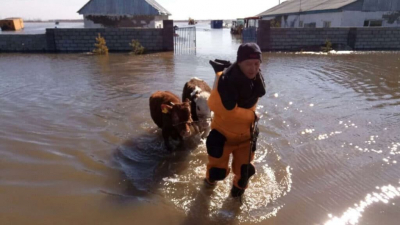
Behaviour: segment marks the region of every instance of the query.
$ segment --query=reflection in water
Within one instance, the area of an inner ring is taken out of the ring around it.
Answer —
[[[388,204],[393,199],[400,196],[400,186],[396,187],[391,185],[386,185],[388,186],[376,187],[377,190],[380,190],[380,192],[373,192],[367,195],[364,200],[361,200],[358,204],[354,204],[354,207],[350,207],[341,217],[335,217],[330,214],[328,215],[331,219],[324,224],[327,225],[353,225],[358,224],[360,218],[365,211],[370,206],[374,204],[381,203]]]

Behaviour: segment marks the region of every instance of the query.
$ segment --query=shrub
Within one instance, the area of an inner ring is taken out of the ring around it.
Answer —
[[[108,54],[108,47],[106,46],[106,42],[104,38],[102,37],[101,36],[99,32],[97,39],[96,37],[96,42],[95,47],[96,47],[93,51],[93,53],[101,55],[105,55]]]
[[[332,44],[330,40],[326,40],[325,42],[325,46],[323,47],[321,47],[321,51],[326,52],[328,52],[334,49],[332,49]]]
[[[132,48],[132,53],[136,55],[140,55],[144,53],[145,52],[145,48],[142,46],[138,40],[133,39],[131,43],[129,44]]]

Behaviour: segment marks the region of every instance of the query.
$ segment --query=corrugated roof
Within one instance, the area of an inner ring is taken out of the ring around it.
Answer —
[[[338,9],[345,6],[355,2],[358,0],[288,0],[279,5],[272,8],[257,15],[258,16],[262,16],[275,15],[295,13],[307,11],[314,11],[329,10]]]
[[[154,0],[146,0],[147,2],[148,3],[158,10],[159,11],[164,13],[162,14],[166,14],[171,15],[171,13],[169,12],[157,2]]]
[[[104,15],[113,16],[117,15],[120,16],[124,15],[129,16],[139,16],[148,15],[152,16],[161,15],[172,15],[167,10],[154,0],[91,0],[83,6],[78,12],[79,14],[88,15]]]
[[[364,0],[363,9],[365,11],[400,11],[400,0]]]

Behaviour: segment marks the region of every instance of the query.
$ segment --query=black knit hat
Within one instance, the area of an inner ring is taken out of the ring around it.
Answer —
[[[237,54],[237,62],[239,63],[245,60],[252,59],[259,59],[261,62],[261,53],[262,53],[259,47],[256,43],[246,43],[240,45]]]

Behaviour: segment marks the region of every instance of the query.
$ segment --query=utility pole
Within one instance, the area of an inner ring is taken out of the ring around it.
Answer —
[[[300,11],[301,13],[301,8],[302,4],[301,0],[300,1]]]
[[[299,14],[299,26],[300,28],[301,14],[301,8],[302,4],[301,0],[300,1]],[[304,25],[303,24],[303,26],[304,26]]]

